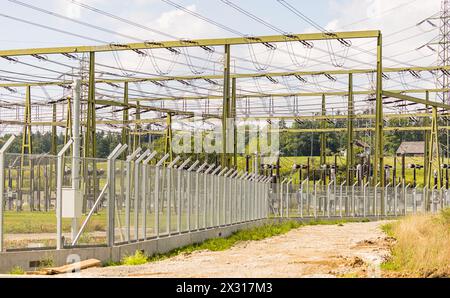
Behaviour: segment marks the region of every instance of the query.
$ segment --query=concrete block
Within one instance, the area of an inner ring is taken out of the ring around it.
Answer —
[[[188,234],[182,234],[178,235],[174,235],[169,237],[162,238],[159,238],[157,242],[157,252],[160,253],[165,253],[174,250],[174,249],[186,246],[190,244],[192,244],[191,236]]]

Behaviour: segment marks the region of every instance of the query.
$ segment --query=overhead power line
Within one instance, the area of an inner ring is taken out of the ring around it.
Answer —
[[[160,0],[172,6],[189,14],[220,28],[233,34],[240,36],[245,36],[245,34],[215,21],[197,13],[182,6],[172,1],[168,0]]]

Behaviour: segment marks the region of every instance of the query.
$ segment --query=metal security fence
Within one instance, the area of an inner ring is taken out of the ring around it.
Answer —
[[[268,205],[271,189],[270,178],[188,159],[183,161],[178,157],[169,163],[169,154],[156,160],[157,152],[137,150],[122,160],[117,159],[126,149],[126,145],[118,145],[107,159],[88,159],[70,156],[71,141],[55,156],[39,156],[10,154],[6,152],[7,146],[0,151],[0,223],[0,251],[20,249],[55,248],[60,249],[74,247],[105,245],[110,246],[185,233],[248,222],[269,217]],[[31,167],[23,167],[20,158],[39,161]]]
[[[348,187],[345,182],[338,184],[333,181],[326,185],[320,181],[310,181],[306,179],[299,185],[294,185],[289,181],[285,180],[278,184],[272,185],[269,201],[269,210],[271,215],[277,217],[312,217],[316,218],[323,217],[356,217],[379,216],[401,216],[429,211],[436,212],[450,206],[450,191],[444,188],[440,189],[435,188],[431,190],[427,188],[412,187],[403,183],[394,186],[389,184],[385,187],[355,184]]]

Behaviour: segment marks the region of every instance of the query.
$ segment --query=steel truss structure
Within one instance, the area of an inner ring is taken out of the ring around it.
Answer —
[[[321,162],[326,164],[326,134],[332,132],[345,132],[347,136],[347,184],[351,186],[353,179],[350,170],[354,165],[354,133],[361,131],[374,131],[373,186],[385,186],[384,131],[401,131],[416,130],[429,132],[429,139],[427,143],[427,178],[435,168],[440,174],[440,159],[433,152],[438,152],[438,134],[441,129],[449,130],[449,127],[438,127],[438,120],[443,117],[447,117],[450,107],[447,103],[430,101],[429,93],[441,93],[450,91],[442,88],[390,90],[383,89],[383,79],[388,73],[450,72],[450,66],[383,68],[383,52],[382,33],[378,31],[356,31],[349,32],[297,34],[234,38],[187,40],[84,46],[5,50],[0,51],[0,57],[10,59],[24,56],[43,57],[47,55],[89,54],[88,77],[81,82],[87,89],[85,118],[80,122],[84,128],[83,140],[84,158],[96,158],[95,134],[97,125],[122,125],[122,143],[130,144],[130,152],[140,146],[140,135],[145,134],[165,134],[166,153],[170,154],[169,161],[173,159],[171,145],[174,116],[187,119],[197,116],[207,119],[219,119],[222,125],[223,141],[221,145],[224,153],[228,151],[227,140],[234,139],[234,154],[222,153],[221,167],[237,167],[236,139],[229,136],[236,134],[236,127],[228,128],[226,120],[230,118],[249,121],[256,119],[277,119],[304,121],[320,121],[320,128],[308,129],[286,129],[291,132],[321,133]],[[232,71],[231,58],[233,46],[293,42],[328,41],[339,40],[370,39],[376,41],[376,64],[373,69],[349,69],[285,72],[236,73]],[[215,75],[139,77],[112,79],[103,79],[96,76],[96,57],[97,53],[166,49],[174,51],[185,48],[207,48],[210,47],[224,47],[223,73]],[[270,80],[279,77],[293,76],[297,77],[319,75],[329,76],[342,75],[348,76],[348,90],[331,92],[302,92],[274,93],[254,92],[250,94],[238,94],[237,90],[240,79],[255,78],[266,78]],[[263,102],[269,102],[274,98],[285,97],[320,97],[322,101],[322,110],[315,115],[310,116],[295,114],[288,116],[276,116],[270,113],[256,117],[237,114],[237,106],[239,102],[251,99],[259,99]],[[31,121],[31,107],[33,103],[32,88],[51,86],[71,87],[72,80],[61,79],[57,81],[38,81],[1,83],[0,88],[25,88],[26,92],[25,111],[23,121],[1,119],[0,124],[6,125],[10,124],[23,126],[22,154],[32,153],[31,131],[33,126],[50,126],[56,143],[56,127],[65,127],[68,134],[71,129],[71,120],[57,120],[54,112],[52,121]],[[187,82],[193,80],[222,80],[222,95],[194,96],[129,96],[129,83],[154,83],[170,81]],[[192,100],[222,100],[220,113],[197,113],[186,107],[182,110],[155,106],[155,103],[174,102],[188,102]],[[387,98],[416,105],[424,106],[424,112],[384,113]],[[123,84],[122,101],[100,98],[96,97],[96,88],[102,84]],[[430,126],[410,127],[387,127],[384,122],[387,119],[404,119],[409,117],[432,119]],[[331,115],[327,113],[327,98],[334,96],[347,96],[347,115]],[[375,104],[375,110],[369,114],[356,114],[354,98],[357,95],[367,95]],[[95,111],[104,107],[116,107],[122,109],[122,120],[97,120]],[[371,74],[375,76],[374,90],[361,90],[354,86],[354,76],[358,74]],[[143,124],[166,123],[166,131],[144,129]],[[347,128],[327,128],[325,122],[346,120]],[[375,120],[374,127],[355,127],[355,121],[363,119]],[[158,112],[167,116],[144,120],[140,115],[150,111]],[[56,144],[52,144],[52,153],[56,155]],[[431,187],[432,182],[430,177],[427,181],[427,186]],[[66,96],[61,102],[69,101],[71,96]],[[130,113],[134,109],[134,119],[130,119]],[[411,95],[423,94],[423,99]],[[84,166],[84,172],[87,176],[88,167]],[[135,125],[135,132],[131,131],[130,126]],[[53,103],[54,111],[58,102]]]

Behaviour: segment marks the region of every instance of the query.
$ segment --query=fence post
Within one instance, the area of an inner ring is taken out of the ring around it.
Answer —
[[[340,195],[339,210],[339,214],[341,218],[343,217],[342,212],[342,205],[343,193],[343,189],[344,185],[348,182],[345,180],[340,186]]]
[[[244,193],[244,186],[243,188],[244,179],[246,178],[247,174],[246,172],[243,172],[241,176],[239,178],[239,199],[238,204],[240,205],[239,208],[239,214],[238,221],[239,223],[243,222],[243,211]]]
[[[279,198],[280,196],[279,203],[279,207],[278,205],[279,209],[280,217],[283,217],[284,214],[283,209],[283,196],[284,198],[283,193],[284,193],[283,188],[284,190],[283,186],[286,181],[287,183],[287,179],[285,178],[281,183],[280,187],[280,191]]]
[[[317,185],[322,181],[321,179],[317,181],[314,185],[314,217],[317,218],[317,206],[318,208],[317,204],[318,200],[317,199]]]
[[[212,178],[211,185],[211,206],[210,210],[211,210],[210,214],[210,218],[211,226],[214,226],[215,221],[214,220],[214,215],[217,215],[217,209],[215,208],[219,202],[220,192],[220,180],[219,174],[223,172],[226,168],[227,169],[226,167],[220,171],[222,167],[219,165],[211,174],[211,180]]]
[[[327,189],[327,217],[330,218],[331,201],[330,199],[331,187],[333,185],[334,181],[332,181],[328,184]]]
[[[250,221],[251,217],[250,215],[251,201],[251,182],[255,174],[251,173],[250,173],[246,181],[246,186],[247,192],[245,205],[246,211],[246,215],[245,213],[246,218],[246,222]]]
[[[407,211],[407,192],[410,187],[410,184],[406,185],[406,186],[404,190],[404,214],[406,217]]]
[[[129,244],[131,240],[130,233],[131,235],[131,207],[131,199],[132,185],[132,181],[131,164],[132,162],[142,150],[141,148],[137,148],[131,155],[127,156],[126,163],[126,171],[127,175],[126,182],[126,188],[125,207],[125,211],[126,233],[126,240]]]
[[[231,174],[230,179],[230,190],[229,211],[229,217],[228,224],[231,225],[233,224],[233,217],[234,213],[233,210],[235,205],[234,202],[236,199],[236,195],[237,195],[235,190],[236,186],[236,176],[240,173],[238,172],[240,171],[236,170]]]
[[[308,183],[308,179],[306,179],[301,183],[300,192],[300,196],[299,213],[301,218],[303,218],[303,208],[304,210],[303,206],[304,196],[303,198],[304,194],[303,195],[304,188],[304,184],[307,183]]]
[[[140,163],[150,154],[150,150],[147,150],[143,153],[136,159],[135,164],[134,175],[135,173],[134,186],[135,195],[134,198],[134,220],[135,240],[138,241],[139,239],[139,208],[140,186]]]
[[[240,189],[241,195],[241,206],[240,223],[245,222],[246,212],[246,197],[247,193],[246,182],[250,174],[247,172],[246,171],[241,179],[241,191]]]
[[[306,187],[306,202],[307,206],[306,207],[307,215],[309,218],[310,214],[310,207],[311,203],[310,196],[310,181],[309,176],[305,179],[307,180]]]
[[[239,212],[236,212],[236,223],[238,223],[242,221],[242,203],[243,199],[242,186],[242,180],[245,176],[246,174],[245,172],[241,172],[237,178],[237,182],[239,191],[237,191],[237,198],[239,198],[236,202],[236,210],[239,210]]]
[[[181,222],[182,204],[182,200],[184,204],[184,192],[182,189],[182,173],[189,162],[190,162],[191,158],[189,158],[183,162],[177,169],[178,171],[177,188],[178,192],[177,207],[177,233],[181,233]]]
[[[223,205],[222,201],[225,200],[224,193],[225,184],[225,180],[222,176],[229,170],[227,166],[221,170],[217,176],[217,189],[218,199],[216,208],[217,226],[220,226],[220,214],[221,206],[223,206]]]
[[[422,208],[424,213],[428,212],[427,211],[428,197],[428,185],[423,188],[423,193]]]
[[[252,197],[251,214],[252,214],[251,219],[253,222],[256,218],[255,209],[256,209],[257,197],[257,187],[258,179],[261,177],[257,174],[255,174],[252,183],[252,188],[253,192]]]
[[[444,205],[445,209],[448,205],[449,203],[449,193],[450,195],[449,189],[446,189],[446,192]]]
[[[239,203],[241,198],[241,187],[240,183],[241,181],[241,177],[245,174],[241,171],[239,171],[238,174],[235,179],[235,207],[234,205],[235,210],[235,214],[233,224],[235,224],[239,222],[239,216],[241,211],[239,207]]]
[[[265,202],[263,208],[263,216],[264,218],[268,218],[269,207],[270,197],[270,185],[272,178],[272,177],[268,176],[265,182]]]
[[[191,232],[191,209],[192,205],[191,200],[191,178],[192,172],[195,168],[200,162],[199,160],[196,160],[187,171],[187,186],[186,190],[187,194],[187,226],[188,232]]]
[[[268,177],[263,177],[260,184],[261,194],[260,204],[259,215],[259,219],[261,219],[263,218],[265,213],[264,211],[264,207],[266,206],[265,202],[267,202],[266,197],[266,189],[267,181]]]
[[[387,212],[388,196],[388,187],[392,186],[391,185],[391,183],[390,183],[385,186],[384,204],[384,216],[387,216],[388,212]],[[391,205],[389,205],[389,209],[391,209]]]
[[[160,211],[159,209],[160,183],[161,168],[163,164],[170,156],[171,155],[167,153],[155,166],[155,182],[154,199],[154,203],[155,221],[154,226],[155,224],[155,234],[158,239],[160,234],[159,221],[159,217]]]
[[[64,244],[63,245],[62,232],[62,188],[64,171],[63,166],[63,160],[65,152],[69,149],[73,142],[73,139],[70,139],[64,146],[58,154],[57,159],[57,182],[56,205],[57,229],[57,243],[56,245],[58,250],[62,249]]]
[[[416,186],[413,190],[413,214],[416,214],[417,212],[417,190],[419,186],[420,185],[416,185]]]
[[[124,144],[118,144],[108,157],[107,160],[107,178],[108,188],[107,207],[108,205],[107,220],[108,224],[107,231],[108,231],[107,236],[107,243],[108,247],[112,247],[114,245],[115,235],[115,222],[114,218],[115,210],[115,161],[118,157],[121,154],[127,149],[128,145]]]
[[[261,176],[257,174],[253,182],[254,195],[253,198],[253,206],[252,211],[253,209],[252,216],[252,220],[256,220],[257,219],[258,201],[258,195],[259,197],[258,189],[258,185],[259,181],[261,178]]]
[[[261,217],[261,206],[262,204],[261,199],[263,196],[262,190],[261,186],[264,179],[264,176],[260,176],[260,177],[257,182],[257,190],[258,188],[257,196],[257,205],[256,216],[256,220],[259,220]]]
[[[156,156],[157,152],[153,151],[142,163],[142,202],[141,206],[142,214],[142,227],[143,239],[147,241],[147,190],[148,176],[147,178],[148,170],[148,165],[151,160]]]
[[[437,211],[438,201],[437,203],[436,196],[437,196],[436,194],[437,190],[438,192],[437,185],[435,185],[432,192],[432,199],[433,209],[433,213],[436,213]]]
[[[352,204],[351,208],[352,212],[352,216],[355,217],[356,215],[355,208],[356,210],[355,204],[356,206],[355,201],[356,201],[355,196],[355,189],[356,185],[360,182],[355,182],[352,187],[352,199],[351,204]]]
[[[286,205],[285,203],[286,209],[286,218],[289,218],[290,214],[289,215],[289,210],[290,192],[289,185],[292,183],[293,179],[289,179],[291,180],[287,181],[286,186]]]
[[[204,190],[203,197],[203,228],[206,229],[207,227],[207,203],[208,193],[207,191],[208,187],[208,183],[209,173],[213,170],[216,165],[212,164],[204,173],[204,177],[203,192]]]
[[[364,185],[364,189],[363,204],[363,217],[366,217],[367,215],[367,211],[366,207],[367,203],[367,187],[369,186],[370,182],[368,182]]]
[[[378,216],[377,203],[377,192],[378,188],[380,185],[380,183],[379,183],[375,186],[374,191],[375,191],[374,196],[374,204],[373,206],[374,216]]]
[[[227,225],[227,207],[229,203],[230,193],[228,190],[228,185],[231,180],[230,177],[233,174],[234,170],[235,169],[230,169],[224,174],[223,201],[223,207],[222,205],[223,211],[223,225]]]
[[[4,216],[4,175],[5,157],[6,152],[12,144],[16,137],[13,134],[2,147],[0,150],[0,252],[4,252],[4,236],[3,232]]]
[[[199,210],[200,199],[199,180],[201,171],[207,166],[209,165],[206,162],[203,164],[197,169],[196,174],[195,188],[196,208],[196,230],[198,230],[200,225],[200,208]]]
[[[173,179],[173,174],[172,170],[173,168],[180,159],[180,156],[177,156],[167,167],[168,172],[167,173],[168,175],[167,192],[167,233],[170,237],[171,233],[171,229],[172,221],[171,216],[172,210],[172,196],[173,192],[172,187]]]
[[[266,210],[265,217],[268,218],[269,216],[269,204],[271,197],[271,193],[272,179],[273,179],[272,177],[268,177],[266,189],[267,195]]]
[[[398,189],[402,183],[399,183],[399,184],[395,186],[394,193],[394,215],[397,216],[398,200]],[[405,202],[405,207],[406,205],[406,200]],[[405,189],[404,190],[405,192]]]

